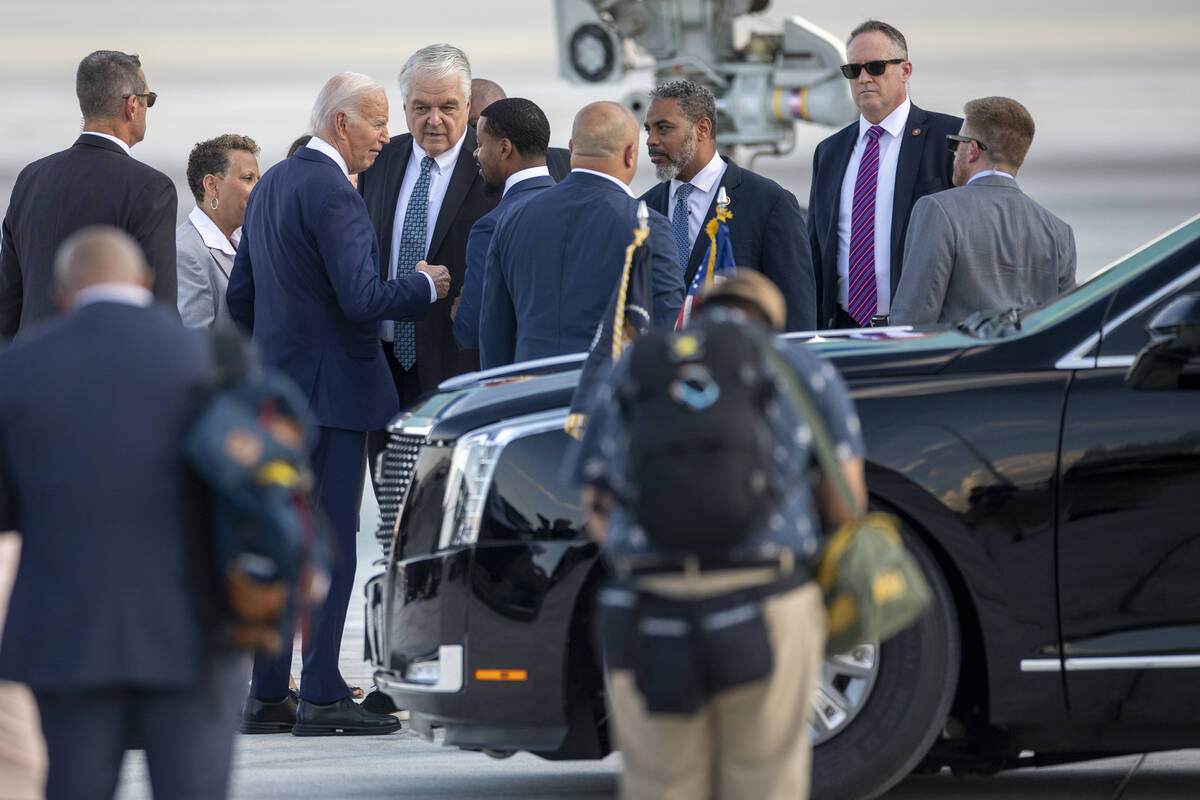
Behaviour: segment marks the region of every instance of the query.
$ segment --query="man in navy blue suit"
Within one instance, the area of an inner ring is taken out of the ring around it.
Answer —
[[[376,327],[382,319],[420,318],[450,287],[447,269],[418,262],[416,272],[398,281],[380,279],[378,243],[363,200],[348,179],[369,166],[387,141],[388,103],[383,87],[363,74],[343,73],[329,80],[315,102],[312,117],[313,138],[292,157],[277,164],[262,177],[247,205],[242,237],[226,293],[232,318],[251,333],[266,366],[285,372],[305,391],[321,431],[312,459],[321,506],[331,523],[338,546],[329,592],[311,641],[306,644],[298,706],[287,690],[291,648],[275,659],[258,658],[243,718],[243,733],[292,732],[297,735],[392,733],[400,724],[393,716],[370,713],[354,703],[337,666],[342,632],[355,571],[357,514],[365,467],[366,432],[383,428],[399,410],[398,397],[381,349]]]
[[[480,326],[480,360],[484,369],[520,361],[588,350],[623,268],[625,251],[633,236],[638,204],[628,187],[637,170],[638,124],[632,114],[619,103],[597,102],[584,107],[575,117],[570,144],[572,171],[561,183],[543,191],[500,221],[494,236],[485,271]],[[683,300],[682,274],[677,263],[669,223],[662,215],[650,210],[649,219],[654,294],[652,317],[655,324],[673,324]]]
[[[711,90],[693,81],[679,80],[663,84],[653,90],[645,121],[648,153],[661,183],[642,195],[648,206],[670,219],[684,285],[690,285],[709,246],[703,226],[716,215],[716,203],[720,187],[725,187],[733,216],[729,228],[734,259],[738,268],[751,268],[766,274],[783,294],[787,309],[786,330],[810,330],[816,327],[816,283],[809,249],[804,234],[804,223],[796,197],[773,181],[730,162],[718,155],[715,141],[716,105]]]
[[[467,267],[462,291],[452,310],[453,334],[461,349],[479,349],[478,333],[483,276],[488,252],[498,221],[516,208],[520,207],[542,190],[556,184],[545,163],[551,128],[544,113],[535,103],[522,98],[504,98],[489,104],[477,120],[477,146],[474,155],[480,167],[480,173],[488,187],[501,193],[501,200],[497,207],[479,219],[471,229],[467,245]]]
[[[153,302],[151,273],[138,242],[115,226],[88,226],[66,237],[53,262],[54,296],[63,313],[0,354],[0,530],[19,529],[24,543],[0,650],[0,678],[28,684],[35,693],[49,754],[48,799],[112,798],[124,752],[131,737],[144,744],[155,798],[223,798],[227,793],[233,733],[246,674],[246,658],[214,645],[214,602],[208,589],[205,492],[186,466],[181,445],[213,368],[211,348],[203,334],[183,328],[171,309]]]
[[[952,160],[944,145],[946,135],[959,132],[961,118],[920,109],[909,100],[906,87],[913,70],[904,36],[892,25],[870,19],[853,30],[847,44],[848,63],[842,67],[861,118],[819,144],[815,152],[807,224],[813,262],[817,272],[820,328],[843,328],[885,323],[900,276],[908,222],[913,206],[920,197],[952,187]]]

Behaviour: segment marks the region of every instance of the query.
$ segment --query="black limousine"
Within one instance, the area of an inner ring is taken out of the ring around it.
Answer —
[[[813,347],[839,367],[858,405],[868,449],[867,480],[872,506],[895,514],[934,591],[934,605],[919,623],[883,644],[867,641],[826,662],[814,705],[814,798],[863,798],[879,794],[915,769],[981,773],[1123,753],[1200,746],[1200,221],[1199,216],[1102,271],[1069,294],[1037,310],[996,314],[949,331],[871,330],[795,337],[794,347]],[[604,567],[584,532],[577,490],[559,473],[567,438],[562,429],[582,355],[456,377],[398,417],[378,470],[387,491],[380,501],[386,570],[367,585],[367,648],[380,689],[410,711],[413,728],[426,736],[441,727],[445,744],[501,755],[523,750],[556,759],[599,758],[609,752],[601,673],[590,626],[592,598]]]

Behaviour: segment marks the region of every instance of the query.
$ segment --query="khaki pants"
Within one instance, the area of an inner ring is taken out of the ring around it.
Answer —
[[[621,782],[621,796],[627,800],[804,800],[810,793],[811,738],[808,726],[812,701],[823,652],[826,617],[820,590],[812,581],[799,588],[764,600],[764,618],[774,657],[773,673],[766,679],[717,694],[694,715],[648,714],[631,670],[612,670],[606,677],[610,715],[625,764]],[[655,576],[653,590],[675,596],[707,596],[713,585],[699,585],[700,578]],[[720,586],[724,592],[733,589],[726,578]],[[640,585],[650,589],[649,580]]]
[[[0,680],[0,796],[9,800],[35,800],[44,797],[47,766],[47,756],[37,708],[33,695],[25,685]],[[20,539],[16,533],[0,533],[0,634],[2,632],[9,596],[19,561]]]

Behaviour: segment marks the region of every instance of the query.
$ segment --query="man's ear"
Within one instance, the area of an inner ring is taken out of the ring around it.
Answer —
[[[515,148],[509,139],[505,138],[500,140],[499,146],[500,154],[502,160],[507,160],[515,155]]]
[[[134,119],[136,112],[136,107],[140,99],[135,95],[130,95],[124,99],[123,112],[123,116],[126,121],[131,121]]]
[[[712,138],[712,121],[706,117],[701,117],[696,124],[697,139],[701,140],[710,139]]]
[[[636,141],[626,146],[624,153],[624,165],[628,168],[636,168],[637,162],[637,153],[638,145]]]

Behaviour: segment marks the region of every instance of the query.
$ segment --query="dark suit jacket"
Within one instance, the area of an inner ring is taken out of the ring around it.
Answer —
[[[481,363],[484,369],[524,360],[587,350],[611,296],[617,286],[636,221],[638,203],[611,180],[592,174],[573,172],[560,183],[541,192],[503,218],[494,235],[485,270],[480,326]],[[669,221],[655,211],[649,211],[654,293],[654,323],[673,325],[683,298],[683,286]]]
[[[477,144],[474,129],[467,127],[464,141],[437,218],[426,259],[427,263],[445,265],[451,273],[451,283],[446,297],[434,304],[427,317],[416,325],[417,370],[422,391],[433,390],[444,378],[479,369],[478,351],[459,349],[452,334],[449,310],[454,297],[461,292],[465,276],[467,243],[471,228],[478,219],[494,208],[499,199],[498,195],[487,196],[473,154]],[[382,258],[381,269],[384,276],[388,274],[393,230],[398,198],[413,146],[411,133],[393,138],[383,149],[372,167],[359,176],[359,186],[376,233]]]
[[[0,652],[0,677],[55,691],[107,686],[195,686],[204,665],[207,599],[202,587],[202,529],[194,527],[206,518],[202,491],[185,467],[180,442],[199,404],[201,383],[212,370],[211,349],[203,333],[183,328],[167,307],[142,308],[99,300],[45,325],[0,354],[0,530],[20,529],[24,545]]]
[[[571,155],[568,149],[562,148],[550,147],[547,151],[546,165],[551,175],[555,182],[561,182],[571,171],[570,161]]]
[[[726,160],[726,169],[719,185],[726,187],[732,215],[729,225],[731,244],[736,265],[760,271],[773,281],[783,294],[787,305],[787,330],[813,330],[816,326],[816,283],[809,249],[804,232],[804,221],[795,196],[771,180]],[[708,247],[709,239],[702,228],[693,246],[684,278],[685,286],[690,286]],[[642,196],[649,207],[669,218],[669,181],[653,187]],[[705,224],[717,215],[715,195],[705,218]]]
[[[923,110],[913,104],[903,131],[896,173],[891,230],[891,289],[893,297],[899,283],[908,223],[913,206],[920,197],[951,187],[953,157],[947,151],[945,135],[960,131],[962,118]],[[858,134],[859,125],[857,121],[821,142],[815,150],[807,224],[813,263],[817,270],[820,328],[833,327],[838,308],[837,262],[838,258],[838,226],[842,183]]]
[[[228,307],[234,321],[248,331],[261,350],[264,364],[288,374],[306,394],[319,425],[355,431],[381,430],[399,410],[399,401],[378,339],[378,323],[384,319],[420,318],[431,307],[428,278],[418,273],[388,283],[379,278],[379,249],[362,199],[332,159],[306,146],[268,170],[251,193],[227,293]]]
[[[138,241],[155,276],[154,292],[157,299],[172,310],[176,307],[176,257],[175,230],[178,195],[169,177],[130,156],[117,144],[98,136],[82,134],[70,148],[33,162],[19,173],[3,225],[3,241],[0,247],[0,337],[10,337],[57,312],[50,295],[53,258],[62,241],[81,227],[104,224],[122,228]]]
[[[459,306],[452,324],[453,335],[461,348],[478,350],[479,346],[479,321],[483,279],[488,251],[498,222],[505,215],[526,202],[542,190],[555,185],[554,177],[540,176],[521,181],[513,186],[503,197],[497,207],[479,219],[471,229],[467,247],[467,267]]]

